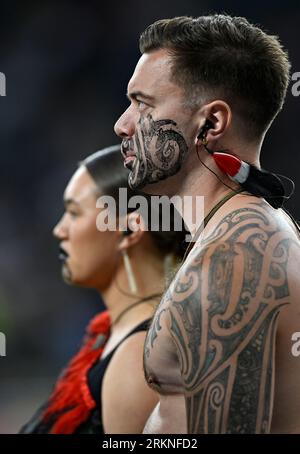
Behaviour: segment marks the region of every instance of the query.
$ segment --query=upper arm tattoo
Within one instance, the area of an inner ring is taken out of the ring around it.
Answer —
[[[291,240],[280,233],[275,221],[257,204],[252,204],[252,208],[245,208],[234,211],[224,218],[203,245],[191,253],[172,289],[172,303],[169,310],[170,320],[170,332],[177,349],[185,392],[188,427],[189,433],[264,433],[269,431],[272,411],[273,380],[276,321],[281,307],[289,302],[289,293],[287,277],[287,264]]]

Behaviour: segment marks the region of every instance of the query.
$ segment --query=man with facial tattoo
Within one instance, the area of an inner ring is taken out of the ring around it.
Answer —
[[[129,183],[132,188],[141,188],[149,194],[175,196],[203,196],[205,220],[195,230],[189,225],[194,241],[188,249],[185,260],[157,309],[148,333],[144,349],[144,369],[148,385],[160,393],[160,400],[145,426],[144,433],[293,433],[300,432],[300,395],[298,391],[300,362],[291,352],[293,333],[300,330],[299,294],[300,243],[298,227],[281,207],[285,195],[278,177],[260,168],[260,154],[265,134],[284,103],[289,77],[290,64],[286,53],[277,37],[269,35],[243,18],[219,15],[194,18],[180,17],[158,21],[148,27],[140,37],[140,48],[142,55],[128,84],[129,106],[116,123],[115,131],[122,139],[123,164],[130,169]]]

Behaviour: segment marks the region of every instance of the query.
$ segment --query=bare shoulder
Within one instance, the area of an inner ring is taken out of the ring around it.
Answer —
[[[207,245],[211,242],[218,240],[222,241],[233,238],[243,242],[247,237],[243,236],[243,232],[254,233],[254,228],[257,235],[264,233],[271,235],[275,233],[286,237],[289,236],[299,243],[299,236],[291,219],[282,209],[275,209],[262,199],[257,198],[253,196],[243,195],[239,195],[221,207],[209,223],[203,236],[203,245]]]
[[[119,365],[123,364],[127,366],[129,364],[138,364],[142,362],[142,354],[145,340],[147,332],[146,331],[142,331],[133,334],[123,341],[114,354],[112,359],[110,363],[113,366],[118,364]]]
[[[144,376],[143,365],[143,350],[146,333],[145,331],[133,334],[126,339],[118,348],[109,364],[104,377],[102,389],[102,413],[104,426],[106,433],[141,433],[146,422],[150,414],[158,400],[156,393],[148,387]]]
[[[171,289],[170,317],[169,332],[177,348],[185,391],[188,416],[189,431],[194,432],[264,432],[269,430],[271,418],[273,375],[273,362],[278,314],[293,301],[291,288],[297,286],[299,295],[298,273],[299,267],[299,239],[284,215],[274,210],[263,201],[250,197],[249,200],[241,198],[232,205],[224,206],[213,219],[201,240],[197,243],[179,272]]]
[[[144,377],[143,366],[143,351],[146,334],[146,332],[139,332],[134,334],[133,334],[123,341],[114,354],[106,370],[103,382],[103,386],[102,393],[104,397],[114,400],[120,394],[126,393],[127,396],[138,396],[138,391],[146,385]]]
[[[233,206],[224,206],[217,214],[195,246],[180,270],[170,290],[172,306],[187,304],[216,306],[216,300],[224,307],[237,305],[240,318],[240,311],[247,313],[251,299],[257,302],[264,300],[286,302],[285,296],[289,295],[288,280],[298,279],[298,267],[300,263],[300,244],[299,237],[289,217],[283,211],[274,209],[265,202],[251,196],[245,199],[240,198]]]
[[[300,241],[293,224],[287,214],[280,210],[276,210],[264,201],[252,196],[237,196],[233,203],[224,205],[211,220],[202,237],[196,244],[170,286],[156,312],[148,335],[145,353],[147,357],[158,335],[162,337],[170,329],[174,331],[179,330],[173,314],[179,312],[182,316],[190,309],[199,313],[199,305],[216,309],[218,304],[219,311],[231,308],[233,317],[230,324],[242,317],[245,321],[249,318],[241,316],[241,312],[246,313],[259,298],[267,297],[268,301],[276,301],[280,306],[288,303],[287,298],[289,294],[288,281],[298,280],[298,271],[300,264]],[[190,313],[185,323],[190,325],[188,329],[194,329],[189,320],[194,320],[196,326],[198,321],[195,313]]]

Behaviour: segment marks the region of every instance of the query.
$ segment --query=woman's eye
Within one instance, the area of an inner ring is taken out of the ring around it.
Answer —
[[[71,217],[74,218],[78,216],[78,213],[74,211],[70,210],[68,212]]]

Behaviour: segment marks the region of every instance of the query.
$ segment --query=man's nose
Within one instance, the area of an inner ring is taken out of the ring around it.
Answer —
[[[133,136],[135,132],[136,116],[133,112],[131,106],[120,116],[120,117],[115,124],[114,129],[115,133],[120,137],[123,138],[127,137],[131,137]]]

